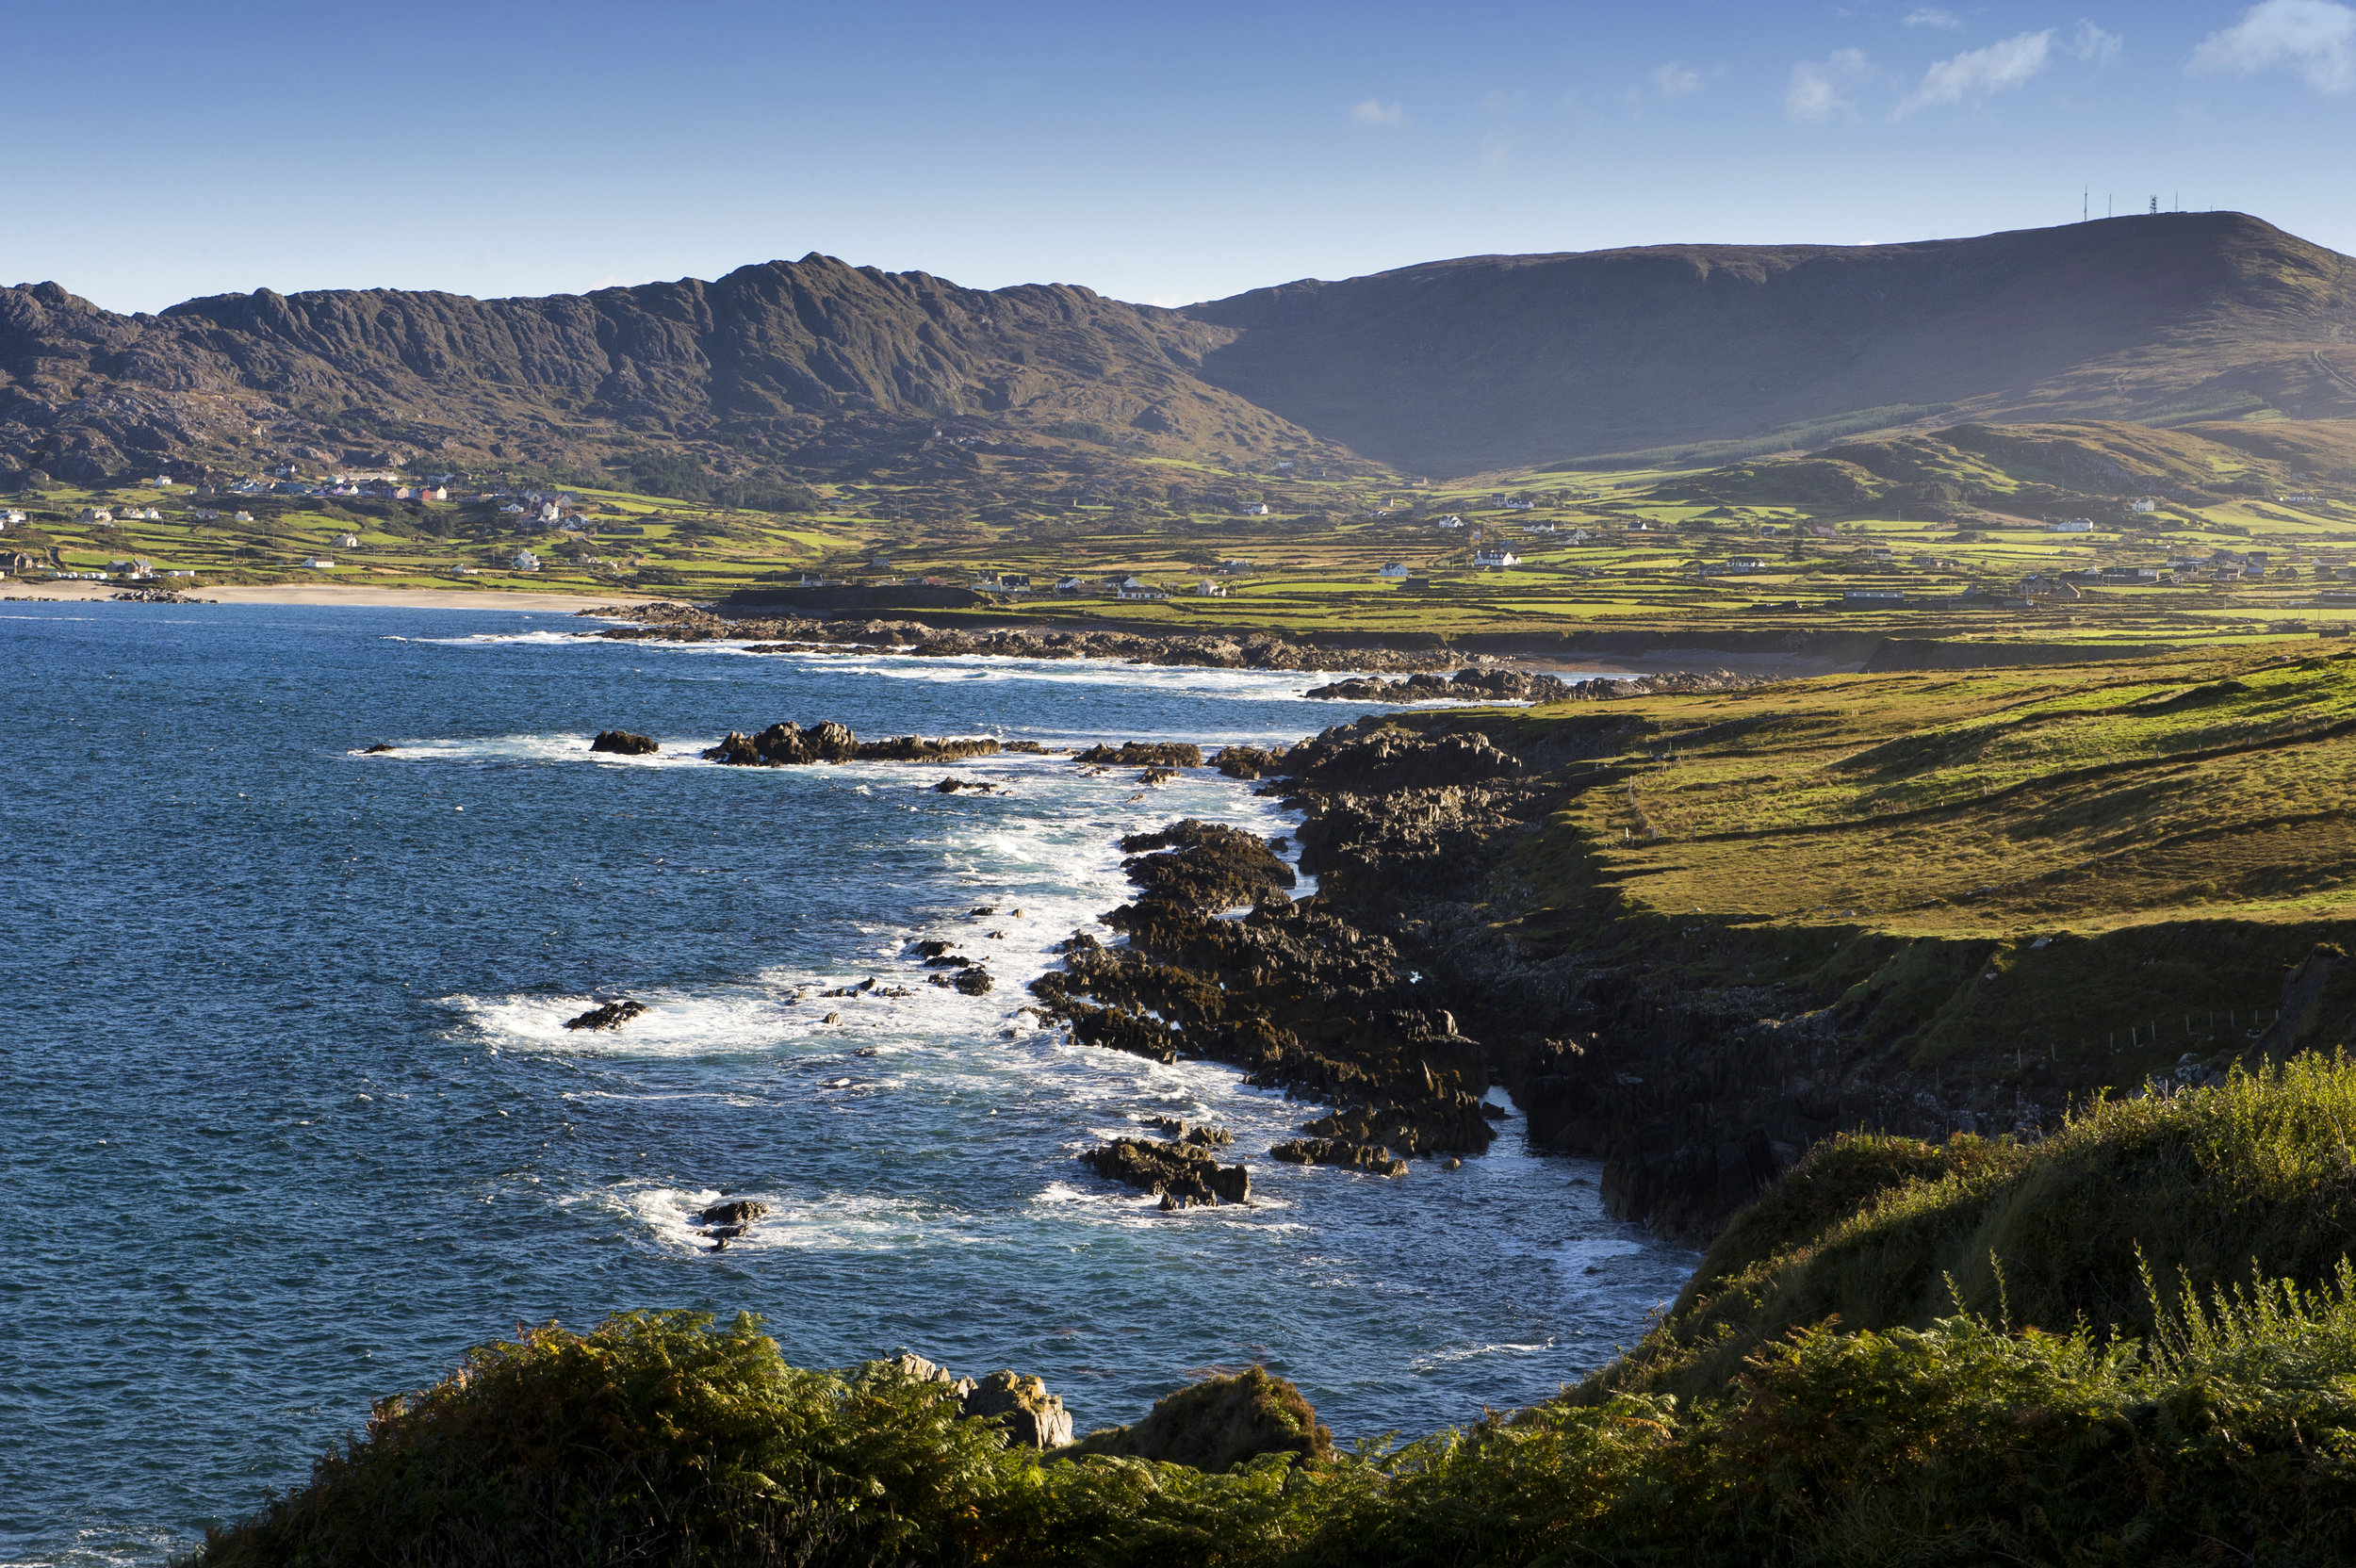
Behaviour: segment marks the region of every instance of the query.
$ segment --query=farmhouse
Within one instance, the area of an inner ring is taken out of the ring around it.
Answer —
[[[1520,564],[1520,557],[1513,552],[1503,548],[1479,550],[1474,557],[1474,564],[1477,568],[1500,569],[1514,567]]]
[[[1379,575],[1383,579],[1403,580],[1410,576],[1410,569],[1404,563],[1393,562],[1387,564],[1381,568]]]

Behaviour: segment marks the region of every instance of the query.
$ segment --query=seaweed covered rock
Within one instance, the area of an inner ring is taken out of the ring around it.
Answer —
[[[591,745],[592,752],[628,756],[652,755],[660,750],[659,743],[649,737],[619,729],[599,732],[594,739]]]
[[[1073,1423],[1060,1397],[1049,1392],[1040,1379],[1002,1369],[982,1379],[962,1397],[962,1412],[968,1417],[994,1420],[1004,1429],[1008,1446],[1043,1449],[1060,1447],[1072,1442]]]
[[[1123,1137],[1079,1156],[1100,1175],[1163,1197],[1165,1209],[1248,1201],[1250,1193],[1249,1168],[1242,1165],[1220,1166],[1209,1149],[1199,1144]]]
[[[1194,768],[1203,766],[1203,757],[1200,747],[1191,743],[1158,742],[1152,743],[1131,742],[1117,747],[1102,743],[1078,753],[1074,760],[1084,764],[1130,767]]]
[[[1132,858],[1122,863],[1128,877],[1142,890],[1141,897],[1208,912],[1272,900],[1281,902],[1298,880],[1293,870],[1275,854],[1265,840],[1236,827],[1188,818],[1153,833],[1126,836],[1120,847]]]
[[[1291,1453],[1310,1462],[1328,1459],[1333,1451],[1331,1431],[1317,1421],[1313,1408],[1293,1384],[1255,1365],[1237,1375],[1213,1377],[1181,1389],[1158,1400],[1145,1418],[1128,1427],[1094,1431],[1069,1449],[1069,1453],[1134,1458],[1218,1472],[1269,1453]]]

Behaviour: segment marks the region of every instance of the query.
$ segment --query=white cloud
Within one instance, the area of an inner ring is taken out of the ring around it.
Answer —
[[[2246,74],[2276,67],[2295,70],[2316,90],[2337,93],[2356,84],[2356,9],[2333,0],[2262,0],[2232,26],[2210,35],[2195,49],[2188,66],[2196,74],[2229,72]]]
[[[2078,24],[2067,51],[2077,59],[2106,65],[2117,57],[2123,45],[2123,36],[2106,30],[2089,21],[2082,19]]]
[[[1855,106],[1843,95],[1846,88],[1872,77],[1873,72],[1863,52],[1853,48],[1838,50],[1823,61],[1800,61],[1793,65],[1786,96],[1786,112],[1794,121],[1823,121],[1838,114],[1853,112]]]
[[[1962,19],[1955,13],[1940,7],[1925,5],[1917,8],[1903,18],[1903,24],[1911,27],[1927,27],[1944,30],[1958,30],[1963,24]]]
[[[1895,111],[1899,118],[1926,106],[1950,106],[1981,99],[1999,91],[2018,89],[2046,69],[2051,59],[2053,28],[2023,34],[1932,64],[1919,88]]]
[[[1501,131],[1492,130],[1483,134],[1481,146],[1481,159],[1484,166],[1493,169],[1502,169],[1507,163],[1512,150],[1522,138],[1516,135]]]
[[[1704,82],[1699,71],[1685,66],[1679,61],[1670,60],[1656,68],[1648,77],[1662,97],[1672,99],[1688,95],[1699,90]]]
[[[1409,122],[1401,105],[1397,103],[1386,104],[1375,99],[1368,99],[1353,106],[1350,112],[1351,121],[1362,127],[1378,128],[1402,128]]]

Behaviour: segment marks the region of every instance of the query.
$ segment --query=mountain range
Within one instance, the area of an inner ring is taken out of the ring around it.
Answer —
[[[2244,417],[2339,418],[2356,412],[2356,262],[2239,213],[2152,215],[1964,238],[1860,247],[1690,245],[1441,261],[1339,282],[1304,280],[1179,309],[1124,303],[1068,284],[971,290],[921,272],[889,273],[816,254],[696,280],[509,301],[381,289],[205,297],[153,315],[115,315],[52,283],[0,288],[0,469],[92,480],[155,468],[245,470],[274,461],[491,469],[695,466],[717,478],[815,481],[898,474],[951,483],[973,441],[1096,466],[1126,456],[1186,456],[1240,469],[1449,476],[1617,461],[1713,461],[1936,424],[2098,418],[2164,424]]]

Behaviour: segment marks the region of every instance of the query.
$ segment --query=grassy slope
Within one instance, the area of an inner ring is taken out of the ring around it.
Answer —
[[[1830,677],[1731,694],[1575,705],[1454,719],[1577,754],[1572,793],[1523,854],[1516,935],[1538,949],[1618,956],[1673,968],[1703,987],[1759,988],[1761,1014],[1828,998],[1844,1028],[1911,1064],[2085,1092],[2245,1048],[2283,1004],[2285,981],[2315,950],[2356,940],[2356,829],[2340,808],[2342,780],[2356,759],[2356,662],[2336,640],[2263,649],[2190,651],[2138,662],[1987,672]],[[2300,1000],[2275,1044],[2305,1039],[2356,1008],[2343,974]]]

